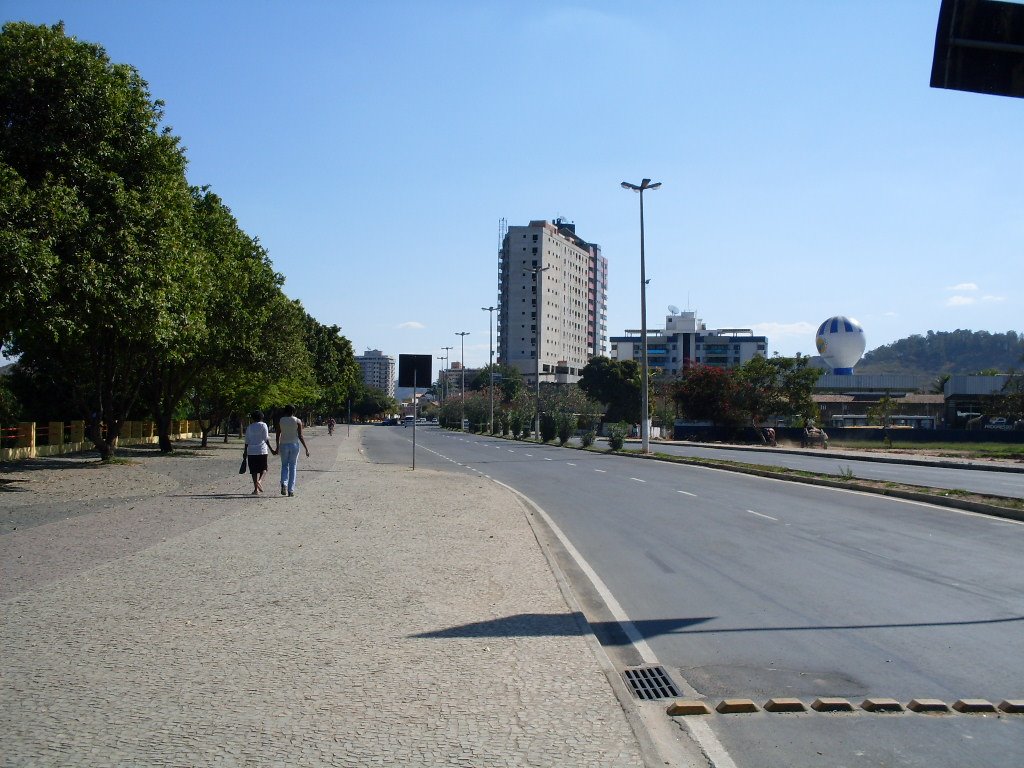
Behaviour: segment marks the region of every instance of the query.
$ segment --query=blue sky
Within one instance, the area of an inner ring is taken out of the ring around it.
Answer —
[[[939,0],[574,2],[346,2],[1,0],[0,18],[51,24],[64,19],[68,34],[103,45],[113,60],[134,65],[166,107],[166,120],[188,150],[190,183],[211,186],[233,210],[243,228],[266,246],[289,294],[324,324],[338,324],[359,353],[373,347],[390,354],[460,355],[458,331],[465,331],[465,364],[487,363],[489,306],[496,304],[500,219],[512,225],[561,216],[575,223],[580,236],[600,244],[609,262],[608,334],[640,326],[638,198],[618,185],[651,177],[664,187],[645,196],[648,323],[660,326],[669,305],[693,310],[711,327],[743,327],[768,336],[770,352],[814,354],[814,331],[825,318],[842,313],[862,322],[869,349],[927,330],[1024,331],[1024,100],[934,89],[929,81]]]

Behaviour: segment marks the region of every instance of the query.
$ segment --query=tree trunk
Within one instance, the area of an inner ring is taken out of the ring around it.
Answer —
[[[155,413],[158,436],[159,448],[162,453],[172,453],[173,447],[170,437],[170,413]]]

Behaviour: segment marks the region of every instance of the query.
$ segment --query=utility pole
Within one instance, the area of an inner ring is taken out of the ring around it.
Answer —
[[[493,345],[493,314],[497,307],[492,306],[481,309],[489,312],[489,329],[490,333],[489,340],[489,365],[488,369],[489,381],[489,393],[490,397],[489,404],[490,409],[489,416],[489,433],[494,434],[494,401],[493,394],[494,382],[493,359],[494,352]]]
[[[540,441],[540,409],[541,405],[540,394],[541,357],[542,342],[543,304],[542,277],[543,272],[549,270],[550,266],[527,268],[523,274],[530,273],[535,276],[537,284],[537,310],[535,314],[536,330],[536,379],[535,383],[536,391],[535,433],[538,441]]]
[[[464,337],[471,332],[456,332],[456,335],[462,336],[461,349],[461,405],[460,430],[465,432],[465,373],[464,350]]]

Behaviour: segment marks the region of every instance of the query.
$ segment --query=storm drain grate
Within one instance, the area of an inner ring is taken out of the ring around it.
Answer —
[[[662,666],[644,666],[626,669],[623,673],[624,679],[631,687],[637,697],[644,700],[652,700],[679,697],[681,694]]]

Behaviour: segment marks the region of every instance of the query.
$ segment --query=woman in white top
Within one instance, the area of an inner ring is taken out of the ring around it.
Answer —
[[[263,421],[263,412],[257,411],[251,414],[252,422],[247,428],[245,434],[245,452],[247,457],[248,467],[253,480],[254,488],[251,494],[256,495],[263,491],[261,482],[268,469],[268,452],[277,453],[270,445],[268,425]]]
[[[294,406],[288,404],[284,409],[284,413],[278,421],[276,432],[276,444],[281,456],[281,482],[280,491],[282,495],[294,496],[298,456],[300,443],[305,452],[306,458],[310,455],[304,439],[302,431],[303,425],[301,420],[294,416]]]

